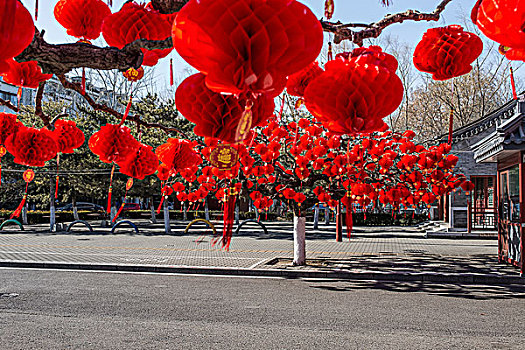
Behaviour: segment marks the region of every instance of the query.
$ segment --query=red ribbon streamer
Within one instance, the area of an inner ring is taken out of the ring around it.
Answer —
[[[173,73],[174,75],[173,68],[173,60],[174,59],[170,58],[170,86],[173,86],[174,84],[174,78]]]
[[[512,89],[513,95],[513,99],[516,100],[517,100],[518,97],[517,96],[515,81],[514,77],[513,70],[512,66],[510,66],[510,76]]]
[[[26,202],[27,198],[27,194],[29,182],[26,182],[25,192],[21,202],[20,203],[14,212],[11,214],[10,219],[12,219],[15,217],[19,217],[24,206]]]
[[[86,80],[85,69],[83,66],[82,71],[82,76],[81,85],[82,91],[82,95],[85,95],[86,93]]]
[[[226,201],[224,205],[224,210],[223,214],[224,216],[223,227],[222,246],[228,251],[230,245],[233,232],[234,212],[235,209],[236,195],[230,193],[228,196]],[[231,188],[230,191],[234,191]]]
[[[55,199],[57,199],[58,195],[59,177],[59,167],[60,157],[60,153],[57,153],[57,172],[56,176],[55,193]]]

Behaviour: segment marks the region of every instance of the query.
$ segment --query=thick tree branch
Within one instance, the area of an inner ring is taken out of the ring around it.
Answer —
[[[402,13],[392,14],[387,15],[380,21],[367,25],[365,29],[358,31],[351,30],[347,27],[361,27],[364,25],[359,23],[353,24],[344,24],[340,22],[335,23],[321,20],[324,30],[335,34],[334,41],[335,43],[339,43],[345,40],[350,40],[358,45],[362,46],[364,39],[371,38],[377,38],[385,28],[395,23],[401,23],[407,20],[418,21],[438,21],[445,8],[452,0],[442,0],[433,12],[429,13],[424,13],[414,10],[408,10]]]
[[[45,127],[50,128],[50,118],[43,112],[42,107],[42,102],[44,89],[46,82],[44,81],[39,83],[39,87],[38,87],[35,99],[35,115],[39,117],[42,121]]]
[[[6,100],[0,98],[0,105],[6,106],[8,108],[12,110],[16,113],[20,112],[19,111],[19,108],[13,105],[10,101]]]
[[[57,76],[64,88],[72,90],[77,92],[83,96],[86,101],[93,109],[104,112],[114,116],[120,120],[123,118],[123,114],[113,109],[106,105],[95,102],[87,93],[82,94],[82,88],[80,84],[75,83],[68,81],[65,75],[57,75]],[[186,139],[190,139],[189,136],[182,131],[176,128],[170,128],[158,123],[149,123],[144,121],[140,119],[140,116],[134,115],[129,115],[126,120],[131,121],[136,123],[136,124],[146,128],[157,128],[169,134],[174,133],[172,132],[178,133]]]

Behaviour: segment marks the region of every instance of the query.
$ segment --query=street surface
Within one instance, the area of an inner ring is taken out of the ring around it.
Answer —
[[[525,291],[523,286],[491,286],[428,284],[409,282],[357,282],[322,280],[290,280],[275,278],[247,278],[119,273],[28,270],[1,268],[0,274],[0,342],[2,350],[23,349],[434,349],[523,349],[525,342],[525,323],[523,319]]]

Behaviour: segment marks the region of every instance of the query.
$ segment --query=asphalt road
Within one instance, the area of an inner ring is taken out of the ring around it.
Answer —
[[[392,283],[270,279],[195,276],[0,269],[0,349],[301,349],[525,349],[525,286],[468,286],[396,282]]]

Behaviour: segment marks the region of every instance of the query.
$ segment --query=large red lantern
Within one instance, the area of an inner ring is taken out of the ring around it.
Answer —
[[[38,129],[24,126],[20,126],[17,132],[8,137],[5,143],[7,150],[15,157],[14,162],[18,164],[30,166],[36,166],[40,167],[45,165],[45,162],[55,157],[57,153],[57,146],[50,130],[44,129]]]
[[[421,40],[416,47],[413,58],[414,64],[418,70],[432,74],[434,80],[444,80],[463,75],[470,72],[472,69],[471,63],[482,53],[483,48],[483,44],[480,38],[476,35],[472,33],[464,31],[460,25],[450,25],[445,27],[434,28],[428,29]]]
[[[89,147],[94,154],[98,155],[101,161],[105,163],[118,163],[123,161],[140,146],[139,142],[132,136],[129,128],[121,125],[105,124],[99,131],[92,135],[89,141]]]
[[[145,7],[145,5],[140,5],[133,2],[128,2],[123,5],[120,11],[106,17],[102,26],[102,33],[108,45],[121,49],[126,45],[138,39],[159,40],[163,40],[169,38],[171,33],[171,24],[167,18],[154,9]],[[159,59],[165,57],[171,52],[172,48],[166,49],[153,50],[141,49],[144,55],[142,64],[148,66],[153,66],[157,64]]]
[[[328,62],[325,66],[325,71],[308,85],[305,91],[305,100],[307,109],[330,131],[337,134],[348,134],[370,132],[384,129],[386,125],[382,119],[395,111],[402,101],[404,88],[401,81],[395,73],[398,65],[395,57],[383,52],[379,46],[372,46],[368,48],[357,48],[346,58],[340,57]]]
[[[38,88],[40,82],[48,80],[52,77],[52,74],[42,74],[42,70],[38,65],[37,61],[31,61],[23,62],[19,63],[13,60],[8,62],[9,70],[2,74],[4,81],[10,84],[22,87],[31,88]]]
[[[7,64],[8,60],[19,55],[31,42],[35,33],[34,23],[31,15],[19,0],[1,0],[0,5],[0,73],[7,71],[9,68]]]
[[[201,164],[203,159],[194,151],[190,141],[171,138],[165,143],[159,146],[155,151],[156,154],[161,162],[169,169],[177,171]]]
[[[11,134],[15,133],[22,124],[17,120],[17,116],[13,114],[5,113],[0,113],[0,145],[4,145],[6,140]]]
[[[504,48],[503,50],[507,58],[513,60],[525,60],[525,34],[524,30],[525,20],[525,2],[518,0],[478,0],[472,11],[471,17],[473,21],[488,38],[501,44]]]
[[[286,84],[286,77],[303,69],[316,59],[320,52],[323,42],[323,32],[320,22],[306,6],[294,0],[190,0],[178,13],[173,26],[172,36],[175,48],[188,63],[206,75],[206,85],[214,91],[237,94],[247,90],[258,93],[269,93],[275,96],[283,90]]]
[[[175,97],[176,104],[178,109],[185,118],[196,124],[194,132],[200,136],[217,138],[226,142],[235,143],[237,127],[243,115],[248,99],[248,93],[241,93],[238,97],[231,95],[225,95],[217,93],[206,87],[204,74],[198,73],[189,77],[182,82],[177,89]],[[254,105],[251,107],[252,117],[251,127],[263,124],[266,120],[272,116],[275,107],[273,98],[264,94],[256,98],[250,98]]]
[[[157,170],[159,163],[157,156],[153,153],[151,145],[140,144],[137,148],[126,157],[125,160],[119,163],[120,167],[120,172],[131,177],[143,180],[146,176],[154,174]]]
[[[106,3],[102,0],[59,0],[54,9],[54,15],[56,19],[63,27],[67,29],[67,34],[79,38],[86,40],[92,40],[96,39],[100,36],[103,20],[112,13],[111,11]]]
[[[82,146],[85,140],[84,134],[76,125],[75,121],[63,120],[58,119],[54,124],[55,129],[53,130],[52,134],[57,144],[57,152],[62,153],[74,153],[74,149],[78,148]]]

